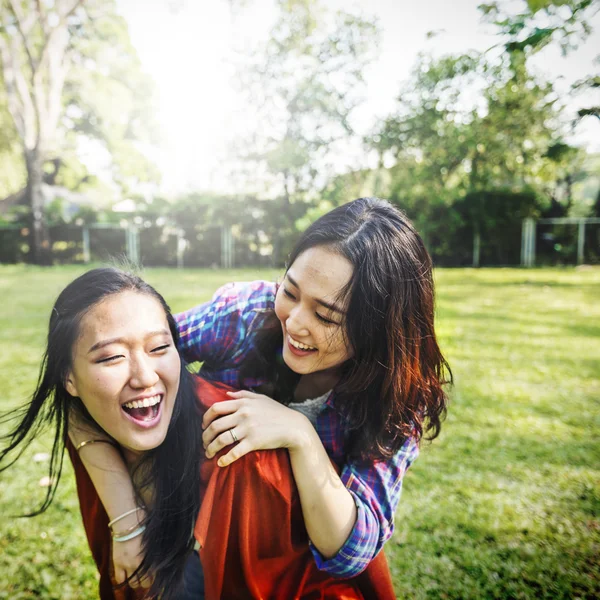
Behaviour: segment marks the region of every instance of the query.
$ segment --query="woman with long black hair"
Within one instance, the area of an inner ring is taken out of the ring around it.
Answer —
[[[50,314],[47,343],[37,387],[28,406],[4,416],[4,420],[16,420],[17,424],[4,439],[8,443],[0,452],[0,471],[12,465],[35,436],[47,425],[55,429],[50,464],[50,485],[45,501],[36,514],[46,509],[53,499],[60,477],[70,418],[90,429],[102,428],[96,439],[80,445],[89,449],[92,442],[107,441],[127,467],[124,476],[136,502],[143,503],[144,511],[132,511],[133,525],[119,518],[112,524],[112,536],[115,546],[134,540],[144,540],[144,556],[137,558],[139,582],[148,587],[152,582],[143,574],[152,573],[153,582],[150,594],[167,599],[177,597],[186,562],[194,547],[192,532],[200,507],[200,466],[202,454],[201,419],[193,380],[178,352],[178,329],[167,304],[159,293],[138,277],[113,268],[100,268],[85,273],[67,286],[58,297]],[[108,517],[99,504],[94,507],[86,502],[86,510],[94,509],[92,520],[103,527],[109,539]],[[106,577],[101,583],[101,597],[113,596],[111,582]],[[95,558],[100,559],[99,548],[93,548]],[[147,407],[136,410],[131,407],[141,404]]]

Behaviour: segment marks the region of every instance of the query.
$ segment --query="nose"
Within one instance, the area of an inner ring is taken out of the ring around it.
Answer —
[[[305,336],[310,333],[306,324],[307,321],[306,314],[302,306],[295,306],[289,313],[285,323],[286,329],[292,336],[297,337]]]
[[[130,387],[137,389],[148,389],[152,387],[160,380],[158,375],[153,367],[151,359],[145,356],[138,356],[132,358],[130,378]]]

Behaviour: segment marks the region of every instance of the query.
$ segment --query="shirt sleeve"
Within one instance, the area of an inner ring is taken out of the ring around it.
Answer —
[[[364,465],[349,463],[344,467],[340,476],[343,482],[354,498],[357,508],[357,519],[354,527],[347,540],[335,556],[325,559],[311,542],[310,546],[318,568],[336,577],[346,578],[355,576],[362,572],[379,552],[385,543],[392,535],[394,527],[394,516],[400,499],[404,474],[418,455],[418,442],[413,438],[409,438],[398,452],[392,459]]]
[[[204,361],[216,364],[226,364],[232,362],[242,353],[245,340],[255,318],[260,313],[273,308],[276,289],[275,284],[267,281],[257,281],[248,283],[228,283],[217,290],[211,301],[197,306],[175,316],[180,336],[180,347],[187,362]]]

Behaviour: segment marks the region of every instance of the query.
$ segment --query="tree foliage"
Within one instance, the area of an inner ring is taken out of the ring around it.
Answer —
[[[296,221],[307,211],[304,202],[310,200],[325,184],[334,167],[341,142],[347,143],[353,133],[350,116],[362,99],[364,69],[374,56],[378,33],[377,25],[371,20],[344,12],[331,12],[315,0],[289,0],[280,2],[280,13],[268,40],[240,67],[240,83],[242,94],[254,114],[255,126],[245,142],[237,142],[246,174],[244,184],[272,203],[269,212],[275,237],[274,262],[281,263],[288,247],[293,241]]]
[[[452,256],[470,260],[474,235],[483,236],[497,262],[502,262],[502,251],[508,263],[508,249],[514,242],[514,235],[507,232],[509,224],[517,233],[522,217],[540,215],[555,199],[565,214],[573,201],[568,182],[582,153],[561,141],[560,105],[551,84],[536,78],[528,71],[526,62],[507,57],[498,62],[478,53],[434,59],[423,55],[399,96],[395,113],[384,120],[370,141],[391,173],[389,195],[413,217],[440,261]],[[507,234],[505,241],[490,238]]]
[[[55,171],[73,168],[80,173],[85,170],[77,159],[82,139],[96,139],[105,148],[107,160],[112,167],[115,182],[124,187],[133,182],[157,178],[157,173],[139,149],[139,142],[145,138],[143,132],[149,129],[151,87],[147,78],[142,75],[137,57],[130,43],[125,21],[116,14],[114,2],[102,0],[56,0],[50,4],[32,0],[0,0],[0,55],[5,94],[0,102],[0,115],[5,100],[21,145],[27,176],[27,197],[31,212],[31,258],[36,262],[48,261],[49,239],[44,216],[45,207],[42,187],[46,162],[54,160]],[[79,183],[86,181],[87,174],[82,172]],[[4,147],[15,148],[13,140]]]

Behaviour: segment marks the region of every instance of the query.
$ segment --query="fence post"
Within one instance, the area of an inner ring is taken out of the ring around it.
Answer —
[[[177,235],[177,268],[183,268],[184,264],[183,259],[184,261],[184,253],[186,244],[183,230],[178,230]]]
[[[535,263],[535,250],[536,224],[534,219],[529,217],[523,220],[522,231],[521,256],[521,265],[525,267],[532,267]]]
[[[83,254],[83,260],[85,264],[89,263],[91,259],[90,246],[90,238],[89,229],[85,225],[82,229]]]
[[[231,228],[224,225],[222,225],[221,230],[221,262],[222,268],[233,268],[233,238]]]
[[[126,234],[126,250],[127,256],[130,262],[135,265],[139,265],[140,258],[139,253],[139,234],[137,229],[133,226],[129,225],[125,230]]]
[[[480,264],[480,252],[481,236],[479,231],[474,232],[473,251],[473,267],[479,268]]]
[[[527,232],[528,220],[526,217],[522,222],[521,248],[521,266],[525,268],[527,261]]]
[[[577,264],[583,264],[584,260],[585,236],[585,219],[580,219],[578,223],[578,233],[577,256]]]

